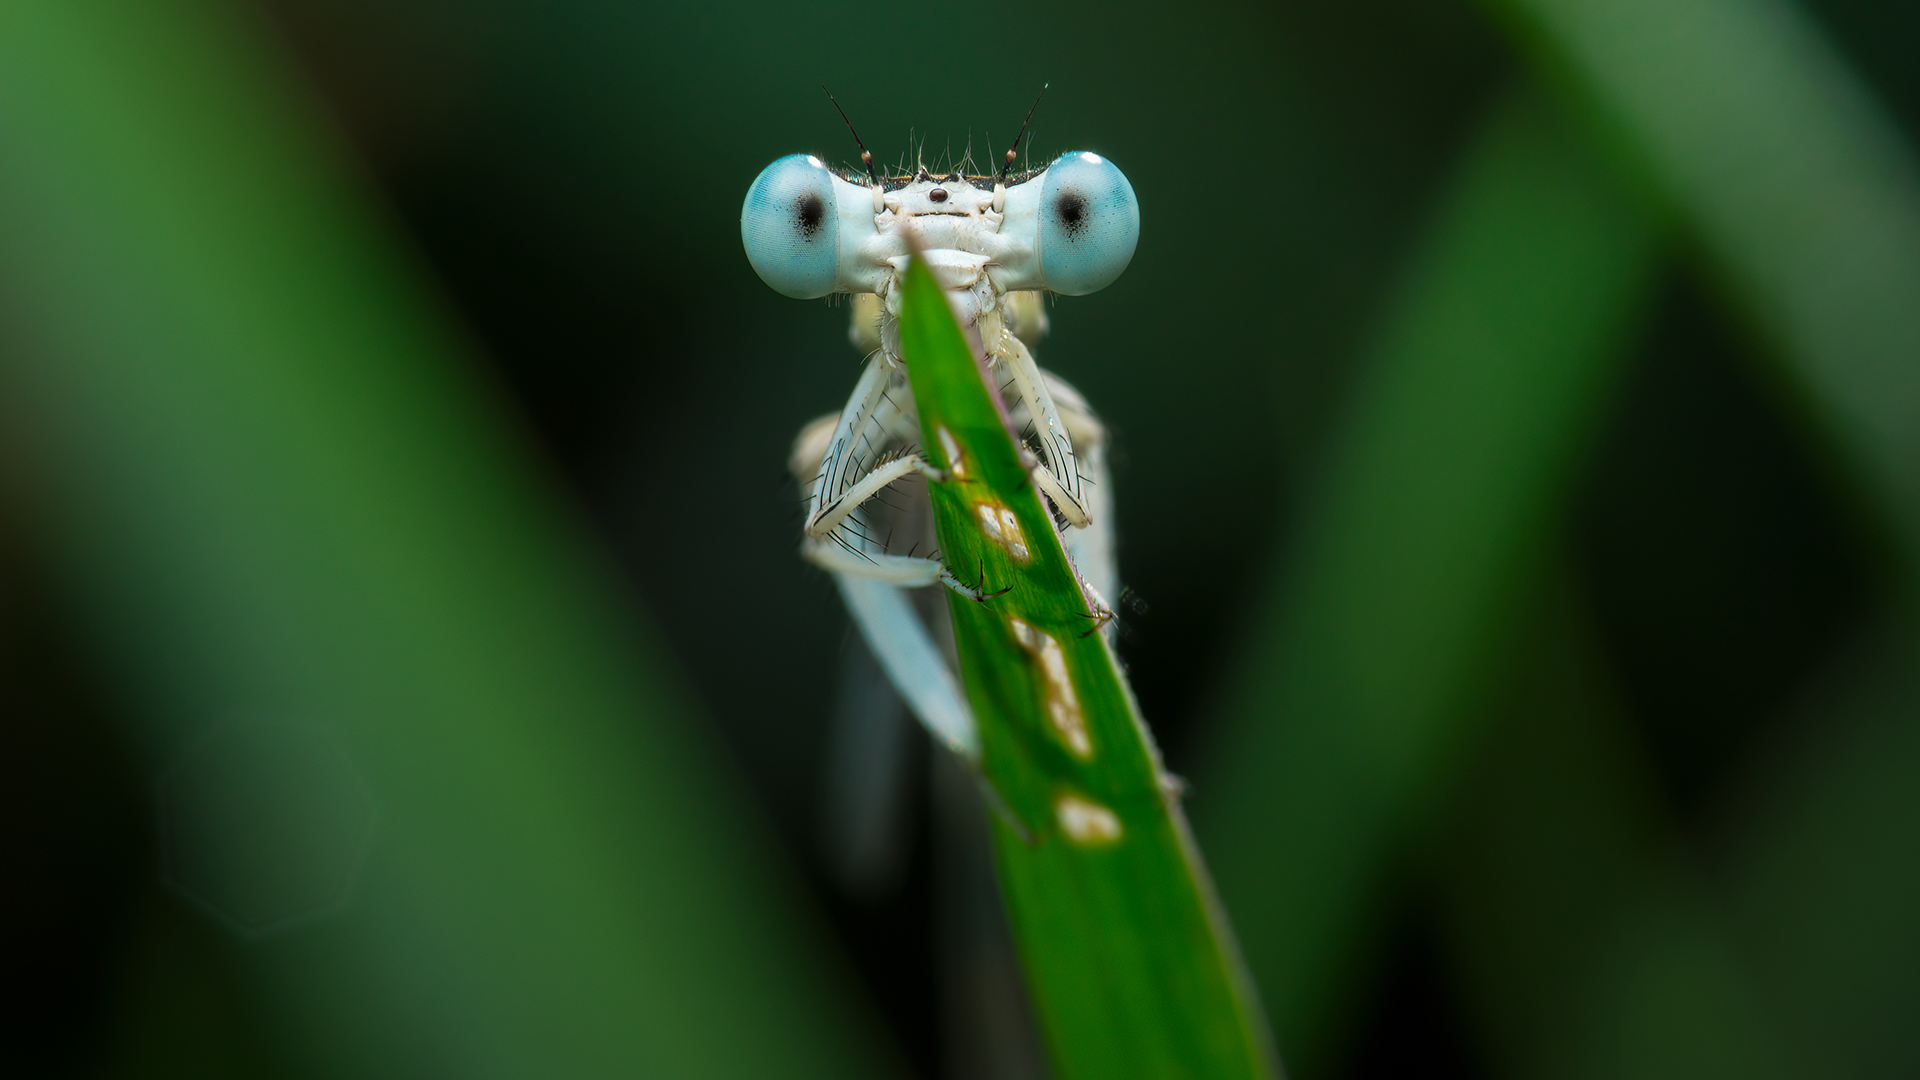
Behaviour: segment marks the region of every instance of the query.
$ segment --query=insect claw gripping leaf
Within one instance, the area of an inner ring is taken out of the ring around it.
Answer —
[[[974,585],[968,586],[943,566],[940,579],[953,592],[975,603],[984,603],[1009,592],[1015,587],[1011,585],[991,593],[986,590],[986,571],[985,558],[981,557],[979,568],[979,574]]]
[[[1097,611],[1083,612],[1076,612],[1076,614],[1083,618],[1094,620],[1093,625],[1086,631],[1078,636],[1082,638],[1092,635],[1107,626],[1116,616],[1112,609],[1103,607]]]

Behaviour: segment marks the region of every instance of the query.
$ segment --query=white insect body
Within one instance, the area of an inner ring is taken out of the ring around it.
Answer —
[[[749,189],[741,214],[742,243],[756,271],[776,292],[802,299],[855,293],[852,337],[871,354],[845,408],[804,428],[789,461],[807,496],[803,554],[831,573],[869,646],[916,716],[941,742],[971,759],[979,753],[976,728],[954,673],[907,591],[940,582],[963,595],[982,600],[986,586],[915,550],[931,536],[927,500],[906,490],[926,479],[943,479],[916,449],[921,433],[899,343],[900,284],[915,243],[997,380],[1017,431],[1024,425],[1033,481],[1052,508],[1095,615],[1105,619],[1115,583],[1103,429],[1076,389],[1038,367],[1027,345],[1045,331],[1041,292],[1083,295],[1107,286],[1126,268],[1138,240],[1138,211],[1131,186],[1117,168],[1096,153],[1068,152],[1047,165],[1012,177],[930,173],[924,166],[908,176],[881,177],[863,150],[867,182],[838,174],[812,155],[791,155],[768,166]]]

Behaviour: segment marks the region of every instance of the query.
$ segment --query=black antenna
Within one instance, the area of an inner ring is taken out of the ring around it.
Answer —
[[[1041,92],[1037,95],[1012,145],[1006,154],[997,177],[999,181],[1004,182],[1008,170],[1015,160],[1019,146],[1027,131],[1033,114],[1041,98],[1049,87],[1049,83],[1043,85]]]
[[[842,118],[860,149],[862,162],[874,186],[881,187],[881,181],[871,155],[858,135],[846,113],[838,104],[826,86],[822,83],[821,88]]]

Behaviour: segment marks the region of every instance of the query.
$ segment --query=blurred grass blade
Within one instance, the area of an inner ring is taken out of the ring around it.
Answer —
[[[1269,590],[1224,704],[1228,714],[1197,782],[1196,819],[1255,974],[1294,1065],[1316,1074],[1318,1053],[1343,1043],[1341,1027],[1373,921],[1377,879],[1400,842],[1399,831],[1450,762],[1468,701],[1501,636],[1513,596],[1551,527],[1558,497],[1611,393],[1625,337],[1639,324],[1659,248],[1659,230],[1647,206],[1619,185],[1543,103],[1528,94],[1506,102],[1472,149],[1365,377],[1293,556]]]
[[[1547,69],[1563,77],[1633,149],[1690,226],[1744,314],[1769,337],[1791,382],[1902,550],[1906,610],[1886,614],[1899,626],[1850,662],[1755,775],[1727,831],[1734,847],[1724,870],[1773,1015],[1795,1044],[1801,1069],[1820,1075],[1902,1075],[1914,1072],[1911,976],[1920,946],[1913,929],[1916,810],[1909,778],[1920,753],[1914,734],[1914,589],[1920,573],[1920,169],[1913,149],[1819,26],[1799,6],[1780,0],[1696,0],[1679,6],[1652,0],[1498,0]]]
[[[37,537],[116,682],[133,755],[154,771],[163,796],[162,853],[175,886],[254,939],[239,952],[294,1061],[338,1077],[872,1076],[884,1056],[813,944],[712,746],[692,729],[641,636],[607,598],[618,594],[466,374],[420,289],[372,232],[267,55],[219,3],[12,3],[0,12],[0,409],[30,486]]]
[[[964,576],[978,568],[986,592],[1009,591],[981,602],[948,593],[965,688],[980,729],[983,771],[1003,805],[994,817],[993,837],[1002,888],[1038,1013],[1062,1078],[1138,1076],[1268,1077],[1278,1070],[1233,942],[1150,739],[1040,497],[1034,489],[983,371],[930,272],[916,258],[905,285],[901,340],[927,448],[949,479],[931,485],[942,561]],[[999,527],[993,540],[980,527],[984,518]]]
[[[1736,927],[1761,990],[1806,1075],[1899,1076],[1920,1073],[1920,1047],[1911,1028],[1917,1002],[1914,973],[1920,970],[1920,926],[1912,915],[1920,906],[1920,787],[1912,781],[1920,767],[1920,687],[1911,622],[1873,627],[1832,663],[1792,711],[1792,723],[1765,745],[1727,806],[1719,831],[1725,854],[1716,868],[1728,886]]]
[[[1905,548],[1910,577],[1920,565],[1920,350],[1920,163],[1829,41],[1798,7],[1783,0],[1613,0],[1491,0],[1512,15],[1548,69],[1565,77],[1631,145],[1687,220],[1746,313],[1776,344],[1794,381]]]
[[[1499,0],[1548,69],[1563,76],[1631,146],[1694,231],[1741,309],[1772,342],[1794,386],[1903,550],[1909,623],[1920,548],[1920,162],[1845,59],[1801,7],[1778,0],[1700,0],[1680,6],[1643,0],[1598,5],[1569,0]],[[1904,989],[1916,949],[1909,927],[1914,820],[1900,776],[1916,759],[1911,730],[1913,634],[1889,635],[1879,657],[1802,718],[1794,747],[1770,762],[1745,800],[1746,820],[1728,827],[1736,846],[1728,872],[1772,1009],[1807,1071],[1837,1074],[1908,1073],[1914,1060],[1902,1018],[1912,1002]]]

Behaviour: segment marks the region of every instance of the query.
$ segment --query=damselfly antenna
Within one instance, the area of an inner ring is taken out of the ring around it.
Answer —
[[[822,83],[821,88],[842,118],[861,151],[861,160],[875,188],[881,187],[881,181],[871,155],[858,135],[844,109],[840,107],[828,88]]]
[[[1039,101],[1051,84],[1043,84],[1042,90],[1035,98],[1012,145],[1006,154],[998,174],[997,180],[1004,182],[1008,170],[1016,159],[1018,148],[1028,128]]]

